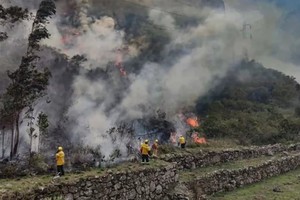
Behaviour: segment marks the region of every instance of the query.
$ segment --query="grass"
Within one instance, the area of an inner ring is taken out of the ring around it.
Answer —
[[[178,153],[185,153],[183,152],[190,153],[196,153],[200,151],[217,151],[215,152],[221,151],[225,149],[239,149],[246,148],[246,146],[242,146],[237,144],[235,141],[228,139],[215,139],[211,140],[207,140],[207,144],[199,144],[191,143],[187,142],[187,144],[186,149],[182,150],[182,149],[176,146],[170,145],[166,145],[160,146],[159,152],[161,155],[168,154],[173,153],[171,154]]]
[[[261,164],[267,161],[267,160],[274,159],[278,158],[278,156],[269,157],[265,156],[260,156],[262,157],[257,158],[241,160],[236,161],[232,162],[225,163],[218,165],[201,168],[199,168],[192,170],[188,170],[181,172],[179,177],[182,182],[187,182],[193,180],[194,180],[198,177],[204,176],[209,173],[211,173],[218,170],[225,169],[230,170],[248,167],[251,166],[256,166]]]
[[[219,193],[210,198],[213,200],[233,200],[231,199],[240,200],[300,200],[300,169],[275,177],[268,179],[256,184],[250,185],[240,189],[231,192],[223,193]],[[278,187],[282,192],[274,192],[273,189]]]
[[[73,173],[69,174],[67,173],[65,177],[59,179],[60,183],[61,182],[67,183],[76,181],[82,178],[97,176],[100,176],[104,174],[109,170],[113,172],[120,171],[136,171],[144,168],[155,167],[153,168],[164,166],[169,164],[161,160],[151,160],[150,165],[142,165],[139,163],[128,162],[124,163],[111,167],[107,168],[93,169],[79,174]],[[31,176],[14,179],[0,179],[0,196],[3,191],[8,192],[25,191],[33,189],[39,187],[43,187],[53,183],[53,176],[49,175],[47,176]],[[183,153],[185,152],[189,153],[198,152],[202,150],[210,150],[214,151],[221,150],[227,148],[238,147],[233,141],[229,140],[209,140],[208,144],[202,145],[187,145],[187,149],[183,150],[180,148],[169,145],[161,146],[160,148],[161,154],[174,153]]]
[[[67,173],[65,177],[59,179],[59,182],[68,183],[72,182],[77,181],[82,178],[92,177],[99,176],[106,174],[109,170],[114,173],[115,172],[135,171],[142,170],[146,168],[155,168],[169,165],[169,163],[157,159],[155,160],[151,160],[149,165],[142,165],[136,162],[128,162],[117,165],[112,167],[104,168],[98,168],[83,172],[78,174],[74,173]],[[18,191],[21,192],[30,190],[35,188],[42,187],[53,184],[53,176],[50,175],[46,176],[32,176],[24,177],[17,179],[0,179],[0,198],[2,193],[7,192],[14,192]],[[230,140],[208,140],[208,144],[202,145],[187,145],[187,149],[183,150],[177,147],[171,146],[162,146],[160,154],[173,153],[196,153],[200,151],[218,151],[226,149],[240,149],[246,147],[237,145],[234,141]],[[229,169],[240,168],[246,166],[252,166],[264,162],[271,157],[261,157],[253,159],[246,160],[242,160],[204,168],[199,168],[192,171],[187,171],[181,172],[180,176],[181,180],[189,180],[194,178],[201,175],[221,169]]]
[[[188,143],[187,148],[192,148],[190,149],[196,148],[200,148],[210,150],[221,150],[235,148],[240,148],[245,147],[247,146],[242,146],[237,144],[237,142],[231,139],[227,139],[223,138],[225,139],[217,139],[207,140],[207,144],[194,144],[196,143],[189,144]]]
[[[143,165],[139,163],[123,163],[114,167],[106,168],[100,168],[91,170],[80,173],[69,173],[71,174],[66,173],[66,175],[58,180],[59,182],[64,183],[72,183],[85,178],[99,176],[107,174],[109,171],[113,173],[118,172],[133,171],[144,170],[142,169],[162,167],[169,165],[165,162],[160,160],[151,160],[149,165]],[[54,176],[49,175],[45,176],[31,176],[15,179],[0,179],[0,196],[5,193],[20,192],[24,192],[41,187],[45,187],[48,185],[54,184],[53,177]]]

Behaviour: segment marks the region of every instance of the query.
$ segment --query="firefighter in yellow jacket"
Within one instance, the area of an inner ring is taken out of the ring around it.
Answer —
[[[65,155],[63,151],[63,148],[62,147],[58,147],[58,150],[56,154],[56,159],[57,171],[59,176],[64,176],[64,165],[65,161],[64,159]]]
[[[146,141],[141,145],[141,149],[140,149],[142,156],[142,163],[144,163],[146,161],[147,164],[149,161],[150,146],[148,145],[149,141],[148,140],[144,140]]]
[[[182,147],[180,148],[185,148],[186,143],[185,139],[183,135],[182,134],[179,138],[179,145]]]

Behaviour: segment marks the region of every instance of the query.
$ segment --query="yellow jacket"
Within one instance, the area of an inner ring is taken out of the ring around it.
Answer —
[[[65,160],[64,162],[64,157],[65,155],[63,151],[59,151],[56,155],[56,160],[57,166],[65,165],[64,164]]]
[[[184,144],[185,142],[185,138],[183,136],[179,138],[179,142],[180,144]]]
[[[142,155],[148,155],[150,150],[150,148],[148,144],[143,143],[141,146],[141,151]]]

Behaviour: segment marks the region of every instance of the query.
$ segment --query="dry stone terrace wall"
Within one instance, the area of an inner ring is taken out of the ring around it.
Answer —
[[[229,191],[249,184],[256,183],[264,179],[274,176],[279,175],[297,168],[300,166],[300,155],[296,155],[272,161],[269,161],[263,164],[256,167],[249,167],[241,169],[235,170],[221,170],[197,179],[186,183],[188,188],[196,193],[196,199],[205,199],[205,195],[210,195],[217,192]],[[177,194],[170,198],[173,199],[181,199],[175,197],[181,195]]]
[[[110,172],[103,175],[83,178],[74,182],[55,184],[50,184],[46,187],[42,188],[37,188],[33,191],[24,191],[21,193],[12,193],[2,197],[3,200],[75,200],[116,199],[121,200],[138,199],[180,199],[177,194],[171,192],[178,183],[179,170],[206,166],[235,160],[252,158],[287,151],[296,151],[300,149],[300,144],[287,146],[281,145],[276,145],[261,147],[256,147],[238,150],[226,150],[217,152],[209,151],[210,152],[195,151],[192,153],[180,153],[176,155],[167,155],[161,158],[168,162],[161,165],[157,166],[138,167],[136,172],[123,169],[127,172]],[[230,190],[234,188],[243,186],[243,185],[256,182],[268,177],[286,172],[290,170],[294,169],[300,165],[300,155],[270,162],[258,167],[251,167],[235,171],[222,170],[197,180],[185,183],[189,189],[194,191],[199,197],[203,194],[211,194],[219,191]]]
[[[66,184],[52,185],[46,188],[38,188],[34,191],[23,194],[15,194],[1,198],[4,200],[73,200],[94,200],[99,199],[103,200],[107,199],[111,200],[148,199],[161,199],[171,187],[175,183],[177,182],[178,176],[174,165],[170,165],[165,167],[150,168],[146,168],[138,171],[109,173],[109,174],[103,176],[86,178],[73,183]]]
[[[159,158],[167,162],[177,162],[176,166],[179,170],[184,169],[192,169],[196,168],[209,166],[226,162],[239,160],[246,159],[254,158],[265,155],[269,155],[270,156],[277,153],[283,152],[296,151],[300,151],[300,144],[295,144],[287,146],[285,145],[278,144],[274,145],[271,145],[259,147],[257,146],[252,147],[243,149],[239,149],[233,150],[234,149],[223,150],[218,152],[214,151],[210,151],[206,152],[199,150],[200,151],[187,152],[176,154],[169,154],[163,155]]]

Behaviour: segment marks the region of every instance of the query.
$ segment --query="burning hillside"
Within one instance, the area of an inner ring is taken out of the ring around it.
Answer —
[[[247,40],[241,32],[241,28],[248,21],[253,22],[260,21],[259,28],[271,30],[276,29],[275,23],[268,23],[274,13],[264,13],[249,11],[241,12],[232,9],[224,14],[224,1],[197,1],[191,0],[185,3],[170,1],[145,1],[143,5],[137,1],[120,1],[70,0],[64,1],[56,0],[57,13],[47,26],[51,35],[48,39],[43,41],[38,65],[48,67],[52,74],[47,91],[47,96],[34,103],[34,118],[43,110],[49,117],[49,134],[43,137],[44,147],[48,149],[60,144],[70,149],[80,146],[98,149],[107,158],[117,151],[120,157],[127,157],[129,146],[139,145],[139,139],[147,138],[151,140],[158,139],[163,143],[169,142],[176,143],[180,135],[185,135],[189,130],[193,131],[192,137],[195,143],[206,143],[197,131],[201,130],[203,121],[193,114],[198,100],[220,84],[232,69],[245,58],[245,47],[248,47],[248,58],[255,58],[264,52],[264,48],[249,45]],[[6,61],[7,57],[19,58],[25,51],[27,38],[21,37],[17,31],[11,32],[7,29],[10,37],[0,44],[11,47],[0,58],[4,66],[17,66],[15,59]],[[24,144],[28,144],[27,125],[19,120]],[[31,24],[24,22],[22,27],[15,26],[21,33],[30,30]],[[37,1],[30,3],[11,2],[27,7],[34,11]],[[11,48],[19,37],[23,48]],[[263,36],[259,35],[253,44],[258,43]],[[118,129],[119,125],[123,125],[127,128]],[[5,6],[12,5],[5,1]],[[266,28],[265,23],[272,27]]]

